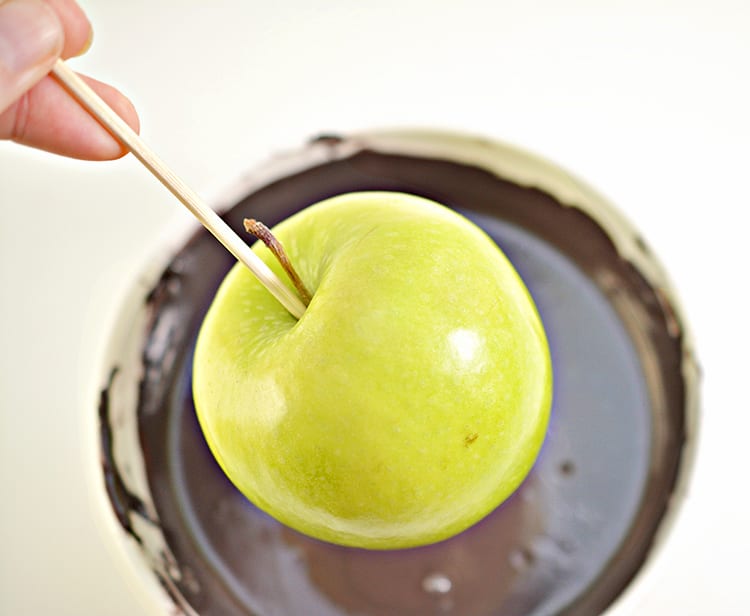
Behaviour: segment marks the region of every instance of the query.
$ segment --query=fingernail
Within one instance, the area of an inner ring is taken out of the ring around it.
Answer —
[[[0,4],[0,67],[14,75],[25,72],[47,61],[61,52],[64,41],[62,26],[53,10],[40,0],[10,0]]]
[[[93,42],[94,36],[93,28],[89,27],[89,34],[87,39],[81,50],[75,56],[80,56],[86,53],[91,47]]]

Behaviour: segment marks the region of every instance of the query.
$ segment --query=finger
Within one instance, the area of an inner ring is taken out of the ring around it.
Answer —
[[[6,2],[0,2],[0,113],[49,72],[54,62],[63,49],[64,43],[63,29],[57,14],[46,4],[40,0],[10,0]]]
[[[52,77],[46,77],[0,116],[0,138],[12,139],[19,143],[69,157],[90,160],[108,160],[118,158],[126,153],[124,147],[117,141]],[[130,101],[113,87],[90,78],[82,77],[137,133],[139,129],[138,115]]]
[[[90,46],[93,36],[92,27],[87,17],[75,0],[43,0],[56,13],[63,27],[65,35],[64,47],[61,54],[63,58],[69,58],[83,54]]]

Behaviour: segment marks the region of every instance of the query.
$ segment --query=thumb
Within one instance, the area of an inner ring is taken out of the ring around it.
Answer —
[[[50,71],[55,61],[63,49],[64,35],[62,26],[55,12],[41,0],[0,0],[0,113],[7,108]]]

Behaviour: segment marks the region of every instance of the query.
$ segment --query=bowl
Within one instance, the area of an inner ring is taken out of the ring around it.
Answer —
[[[218,286],[234,260],[205,230],[195,231],[160,262],[151,262],[130,292],[115,325],[103,366],[98,410],[91,409],[97,461],[93,479],[104,523],[136,591],[151,612],[233,616],[276,614],[531,614],[610,614],[633,601],[682,502],[695,449],[698,414],[698,371],[691,336],[664,270],[635,228],[596,191],[559,167],[521,149],[480,137],[446,132],[394,130],[317,137],[298,150],[280,155],[241,179],[217,205],[228,224],[241,233],[243,217],[254,217],[271,226],[312,203],[337,194],[358,190],[396,190],[431,198],[471,218],[497,242],[523,277],[537,305],[550,342],[555,380],[554,400],[548,434],[534,469],[514,495],[483,520],[454,538],[427,547],[378,552],[331,545],[296,533],[258,510],[233,487],[213,459],[199,429],[191,397],[192,354],[198,328]]]

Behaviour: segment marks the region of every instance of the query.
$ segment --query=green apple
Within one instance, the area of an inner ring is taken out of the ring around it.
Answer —
[[[493,241],[475,225],[453,211],[423,198],[399,193],[373,192],[342,195],[313,205],[285,221],[272,230],[313,297],[301,319],[295,320],[242,265],[236,265],[224,280],[201,328],[195,353],[193,391],[199,421],[212,452],[229,478],[254,504],[288,526],[328,542],[374,549],[396,549],[441,541],[471,526],[509,496],[529,473],[544,438],[551,404],[551,364],[545,335],[536,308],[517,273]],[[282,278],[283,271],[269,250],[259,242],[252,248]]]

